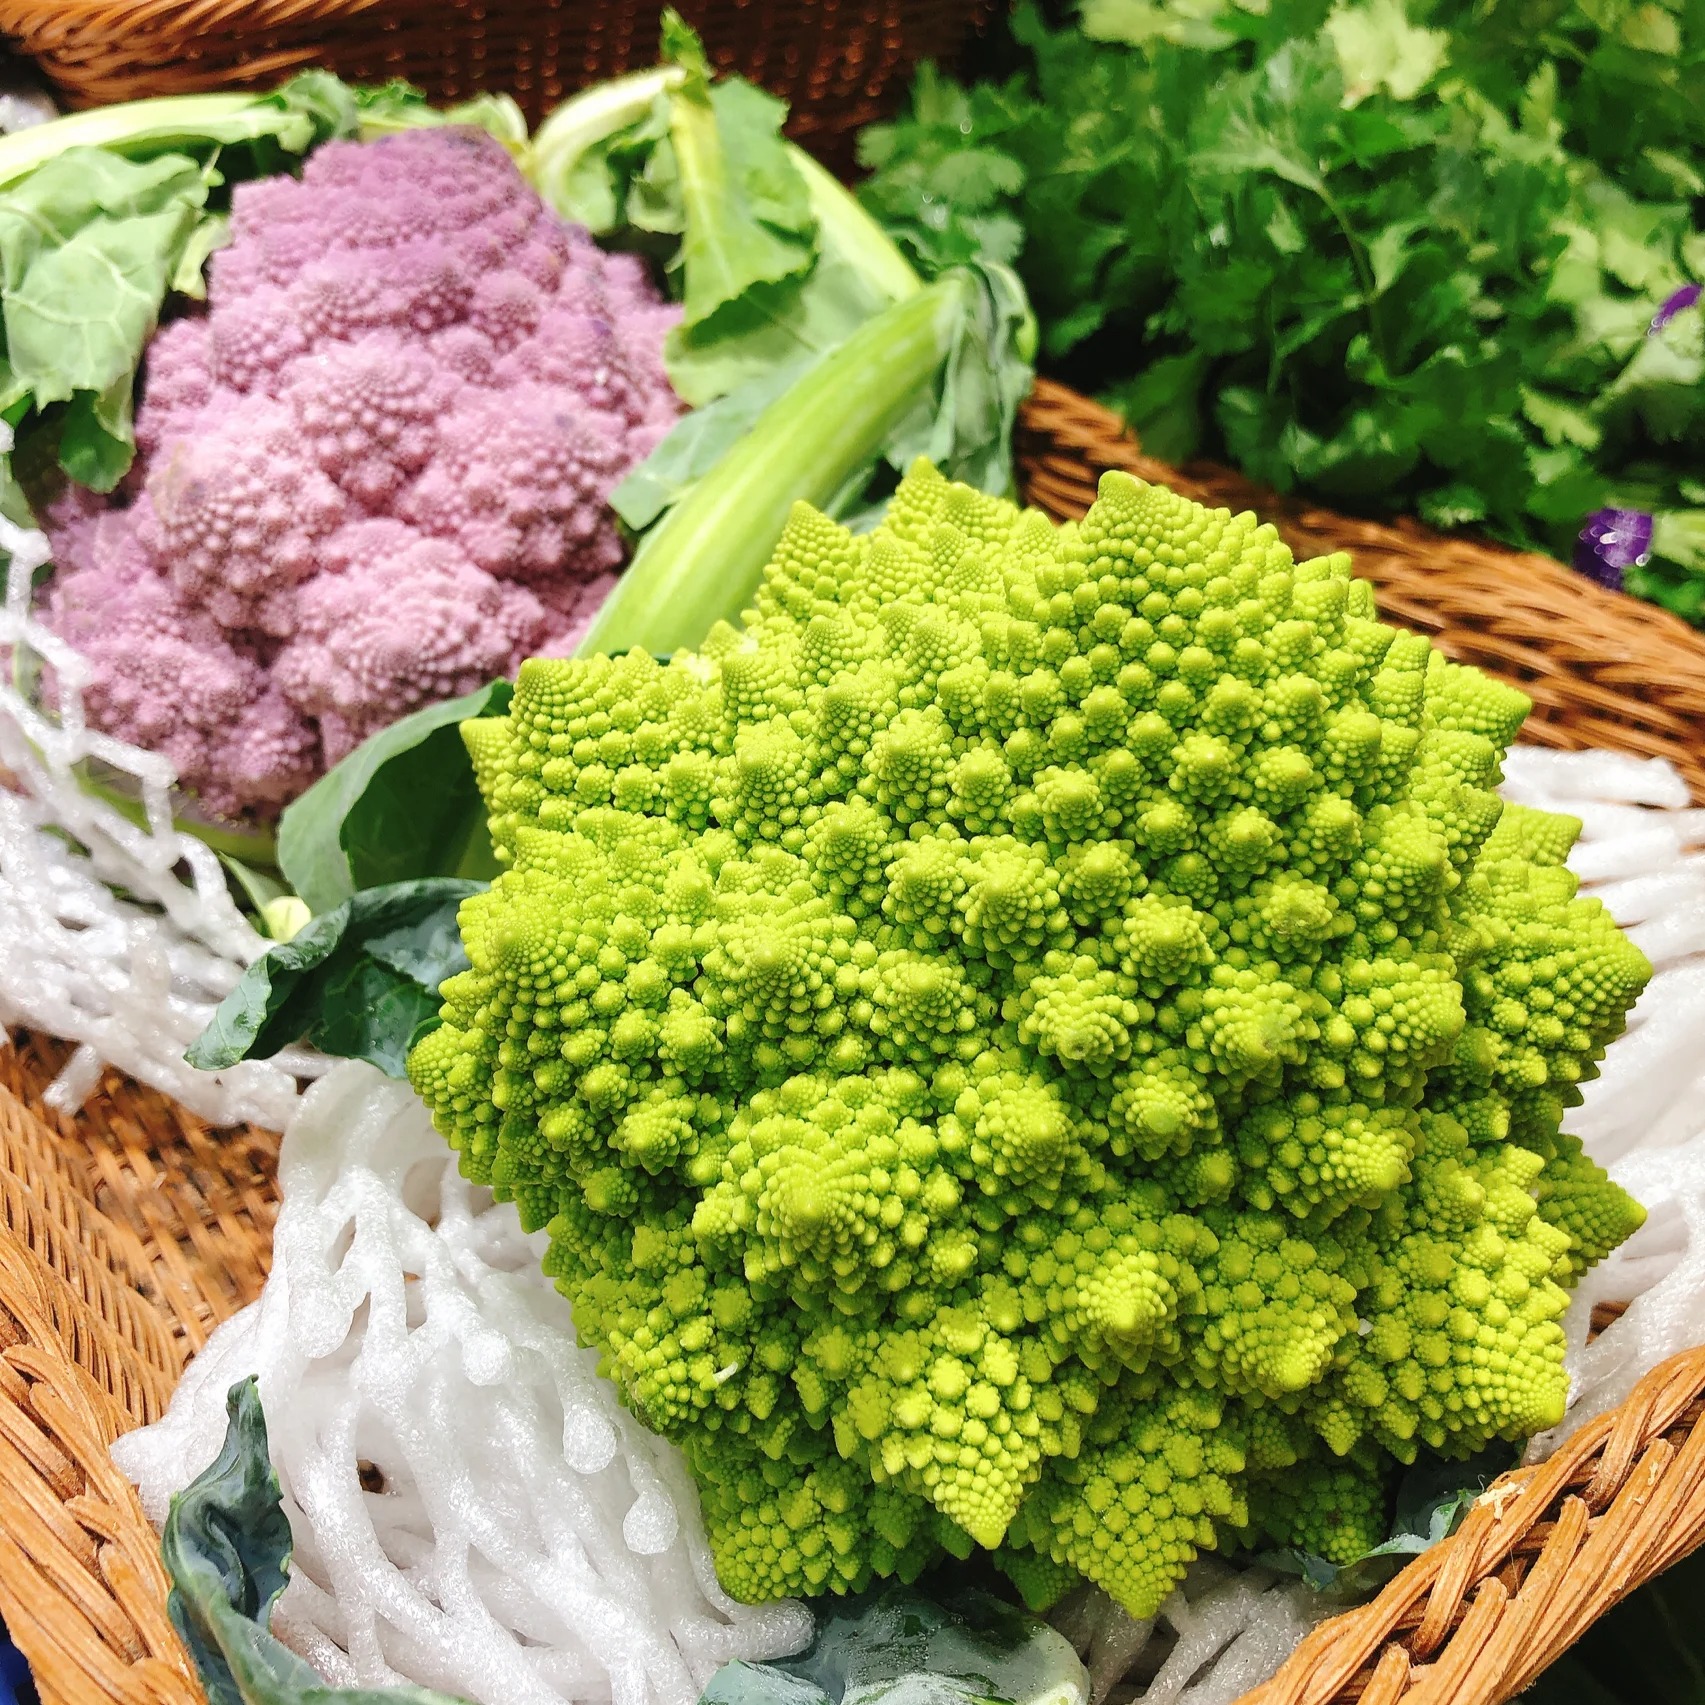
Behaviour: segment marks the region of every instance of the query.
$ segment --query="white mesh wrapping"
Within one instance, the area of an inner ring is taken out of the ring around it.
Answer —
[[[219,860],[205,844],[173,826],[169,802],[175,776],[167,761],[87,728],[80,695],[87,673],[79,657],[30,616],[32,576],[49,558],[46,539],[0,518],[0,560],[6,564],[6,600],[0,615],[0,767],[15,785],[0,788],[0,1028],[19,1024],[81,1044],[48,1096],[57,1106],[73,1111],[92,1090],[107,1062],[169,1094],[214,1124],[250,1121],[276,1129],[285,1123],[298,1096],[297,1076],[314,1072],[317,1060],[304,1050],[210,1074],[186,1066],[181,1055],[248,964],[266,948],[231,899]],[[146,812],[146,828],[80,787],[74,767],[91,759],[133,780]],[[14,657],[48,663],[61,683],[63,713],[49,718],[17,685]]]
[[[174,1491],[214,1459],[224,1434],[226,1390],[256,1373],[297,1552],[274,1630],[338,1685],[418,1682],[485,1705],[690,1705],[722,1662],[785,1655],[806,1643],[812,1621],[798,1603],[738,1606],[717,1586],[689,1475],[677,1450],[636,1423],[574,1337],[566,1304],[539,1269],[545,1238],[523,1236],[514,1209],[464,1181],[416,1097],[366,1065],[343,1063],[312,1089],[284,1137],[273,1270],[260,1300],[220,1328],[183,1378],[166,1418],[113,1448],[157,1523]]]
[[[1705,1341],[1705,1022],[1705,810],[1687,808],[1687,790],[1671,767],[1599,753],[1577,758],[1525,750],[1511,756],[1505,793],[1526,803],[1581,816],[1587,827],[1570,863],[1653,962],[1655,975],[1582,1102],[1564,1121],[1591,1154],[1648,1209],[1647,1225],[1584,1277],[1566,1320],[1572,1381],[1569,1410],[1561,1426],[1533,1441],[1528,1459],[1540,1460],[1579,1426],[1622,1401],[1641,1376],[1669,1356]],[[1600,1301],[1631,1302],[1627,1312],[1587,1346],[1591,1310]]]

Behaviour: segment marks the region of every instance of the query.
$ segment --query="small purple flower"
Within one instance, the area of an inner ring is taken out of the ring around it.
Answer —
[[[1657,335],[1680,313],[1694,306],[1699,302],[1702,292],[1701,284],[1693,283],[1684,286],[1672,293],[1651,320],[1647,335]]]
[[[1604,507],[1588,517],[1577,539],[1573,556],[1574,568],[1612,590],[1622,590],[1626,568],[1644,565],[1650,556],[1653,536],[1653,516],[1648,511]]]

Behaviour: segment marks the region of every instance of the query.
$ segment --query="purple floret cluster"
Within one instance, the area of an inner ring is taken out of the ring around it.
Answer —
[[[570,652],[608,590],[624,553],[606,500],[680,414],[660,354],[674,318],[633,257],[606,254],[544,207],[500,144],[480,132],[438,128],[320,149],[297,178],[264,179],[234,190],[230,244],[212,259],[207,311],[167,324],[150,344],[136,426],[137,464],[113,496],[72,489],[46,515],[57,567],[44,612],[49,627],[80,650],[93,670],[84,705],[96,727],[168,757],[205,810],[221,817],[267,819],[369,735],[422,705],[470,691],[535,656]]]

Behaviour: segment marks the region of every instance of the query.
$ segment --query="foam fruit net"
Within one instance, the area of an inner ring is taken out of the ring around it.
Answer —
[[[335,1683],[377,1685],[409,1680],[475,1701],[507,1705],[690,1705],[722,1662],[791,1653],[808,1640],[812,1619],[799,1603],[738,1606],[717,1585],[691,1482],[680,1453],[629,1416],[567,1324],[567,1309],[539,1268],[545,1240],[522,1235],[514,1210],[465,1182],[414,1095],[363,1064],[343,1063],[311,1091],[280,1155],[283,1208],[274,1236],[275,1276],[260,1301],[221,1327],[187,1372],[165,1422],[122,1439],[115,1452],[157,1522],[186,1465],[210,1462],[222,1441],[225,1391],[255,1373],[298,1551],[273,1628]]]
[[[73,1111],[93,1089],[103,1065],[110,1063],[216,1124],[250,1121],[277,1130],[287,1122],[298,1098],[298,1078],[319,1068],[313,1056],[298,1051],[212,1073],[193,1070],[181,1058],[223,997],[266,945],[233,903],[219,859],[203,842],[175,827],[170,804],[177,777],[168,761],[90,728],[80,695],[89,673],[77,653],[46,630],[31,614],[33,583],[49,558],[45,536],[0,519],[0,563],[4,564],[6,599],[0,615],[0,780],[0,885],[0,1027],[25,1026],[79,1043],[48,1098],[54,1105]],[[59,682],[59,711],[49,715],[21,685],[46,665]],[[115,793],[136,795],[141,823],[83,786],[78,773],[99,773]]]

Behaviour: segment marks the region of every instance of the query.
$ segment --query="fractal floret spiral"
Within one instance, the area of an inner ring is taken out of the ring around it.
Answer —
[[[848,1590],[983,1547],[1037,1606],[1087,1576],[1138,1616],[1151,1615],[1201,1549],[1280,1544],[1346,1560],[1383,1535],[1395,1475],[1422,1450],[1458,1458],[1555,1424],[1567,1396],[1560,1318],[1578,1275],[1638,1227],[1643,1213],[1559,1128],[1650,969],[1563,865],[1579,823],[1501,803],[1499,761],[1530,707],[1522,695],[1382,623],[1343,554],[1298,563],[1271,528],[1111,472],[1086,518],[1060,526],[918,467],[866,537],[798,508],[744,623],[665,663],[645,655],[525,664],[509,715],[465,726],[504,873],[462,910],[470,968],[445,984],[442,1023],[415,1046],[410,1075],[466,1169],[550,1232],[549,1268],[630,1407],[688,1454],[724,1586],[744,1600]]]

